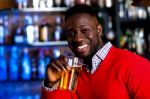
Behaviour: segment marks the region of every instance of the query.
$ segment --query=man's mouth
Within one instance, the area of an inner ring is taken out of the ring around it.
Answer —
[[[87,50],[88,44],[84,44],[84,45],[77,46],[76,50],[78,51],[76,52],[85,52]]]
[[[83,44],[85,45],[78,46],[78,49],[82,49],[88,46],[86,45],[88,44]]]

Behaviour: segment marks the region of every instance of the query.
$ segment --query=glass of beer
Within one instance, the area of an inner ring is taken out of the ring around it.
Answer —
[[[60,82],[60,89],[62,90],[66,90],[75,91],[76,89],[77,84],[78,82],[78,78],[80,74],[80,72],[82,69],[83,60],[79,58],[75,57],[68,57],[67,60],[67,64],[70,69],[66,71],[62,72],[62,74]]]

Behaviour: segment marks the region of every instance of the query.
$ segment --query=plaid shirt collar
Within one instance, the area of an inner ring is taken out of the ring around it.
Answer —
[[[112,46],[113,45],[109,42],[108,42],[99,50],[98,51],[92,58],[92,66],[91,73],[93,74],[95,72],[99,65],[102,61],[103,60],[104,60],[109,51]]]

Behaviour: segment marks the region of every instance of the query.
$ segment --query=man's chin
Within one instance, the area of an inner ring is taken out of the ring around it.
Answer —
[[[82,58],[87,58],[89,56],[87,54],[83,53],[76,53],[75,55],[78,57],[84,59]]]

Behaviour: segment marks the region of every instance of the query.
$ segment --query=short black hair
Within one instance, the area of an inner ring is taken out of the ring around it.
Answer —
[[[78,4],[68,9],[65,14],[65,20],[66,22],[68,18],[73,15],[80,13],[86,13],[97,18],[98,23],[99,22],[98,17],[98,9],[92,7],[92,6],[84,4]]]

